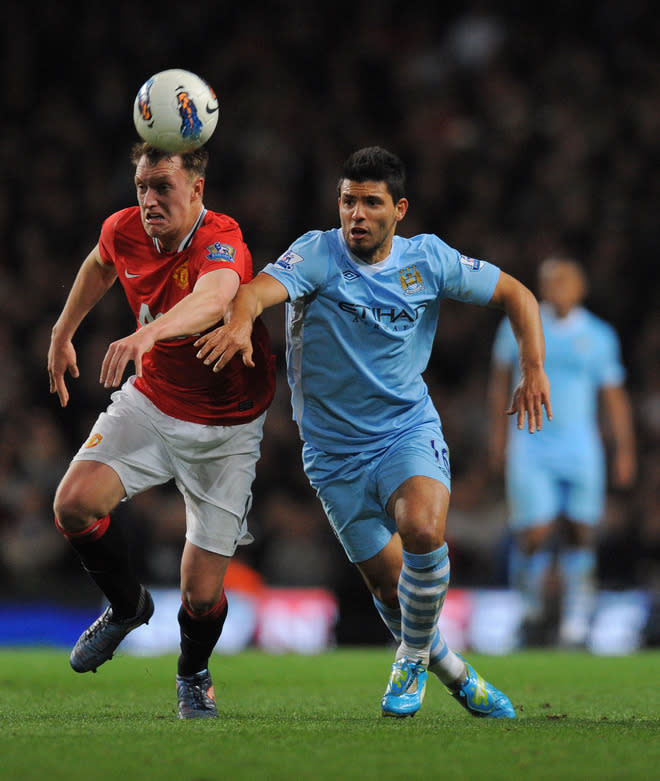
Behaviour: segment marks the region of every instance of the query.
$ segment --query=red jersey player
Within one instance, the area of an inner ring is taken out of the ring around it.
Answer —
[[[223,372],[215,373],[196,359],[195,338],[221,321],[239,286],[252,278],[251,255],[233,218],[204,209],[203,196],[208,155],[205,149],[172,156],[141,143],[133,149],[138,205],[112,214],[104,223],[98,243],[83,262],[52,333],[48,362],[51,392],[58,394],[62,407],[70,400],[63,375],[79,376],[73,337],[82,320],[118,278],[137,320],[137,331],[111,344],[102,363],[100,381],[106,388],[117,388],[106,411],[95,421],[88,439],[74,457],[57,490],[54,505],[57,526],[79,554],[83,565],[111,604],[81,636],[71,653],[70,664],[78,672],[93,671],[111,657],[128,632],[152,618],[153,600],[130,567],[126,543],[110,515],[119,502],[172,479],[185,499],[186,539],[181,562],[182,603],[178,617],[181,633],[181,653],[176,674],[179,718],[215,717],[217,713],[208,662],[220,634],[228,610],[223,585],[226,568],[237,546],[251,541],[246,522],[266,411],[274,394],[275,372],[268,334],[260,322],[253,368],[246,368],[238,355]],[[134,362],[135,374],[121,384],[128,362]]]

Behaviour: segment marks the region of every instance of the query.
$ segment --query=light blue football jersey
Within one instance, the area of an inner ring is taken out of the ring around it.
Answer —
[[[326,453],[346,453],[385,447],[404,430],[439,419],[422,376],[431,353],[442,298],[484,305],[490,301],[501,272],[495,265],[461,255],[436,236],[426,234],[407,239],[395,235],[390,255],[380,263],[366,264],[349,252],[340,229],[308,232],[294,242],[286,253],[263,269],[287,288],[287,374],[292,393],[293,415],[304,441]]]
[[[550,382],[553,419],[550,428],[554,430],[584,426],[597,426],[598,392],[601,387],[619,385],[625,381],[625,371],[621,361],[619,340],[613,327],[583,307],[575,308],[566,318],[558,318],[550,306],[542,302],[540,309],[546,345],[545,371]],[[504,319],[498,326],[493,349],[493,357],[496,363],[510,367],[513,371],[514,383],[518,383],[520,376],[517,344],[508,319]],[[515,429],[515,417],[511,423]]]
[[[517,529],[544,524],[561,514],[585,524],[596,524],[602,516],[606,478],[605,455],[598,425],[598,392],[601,387],[623,384],[625,377],[617,334],[612,327],[584,308],[576,308],[566,318],[558,319],[550,305],[541,304],[541,313],[546,345],[545,369],[550,382],[553,419],[532,436],[527,430],[517,430],[515,416],[512,417],[507,454],[507,493],[510,505],[512,526]],[[512,368],[515,384],[520,379],[516,342],[508,320],[499,324],[493,348],[494,363]]]

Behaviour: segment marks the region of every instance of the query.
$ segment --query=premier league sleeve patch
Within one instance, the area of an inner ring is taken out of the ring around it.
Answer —
[[[236,249],[232,246],[228,244],[217,242],[207,246],[207,259],[214,261],[218,261],[234,263],[235,259]]]
[[[483,261],[469,257],[464,255],[460,255],[460,263],[468,267],[472,271],[479,271],[483,266]]]
[[[273,264],[277,267],[288,271],[292,270],[294,265],[304,260],[304,258],[295,252],[289,250],[279,257],[279,259]]]

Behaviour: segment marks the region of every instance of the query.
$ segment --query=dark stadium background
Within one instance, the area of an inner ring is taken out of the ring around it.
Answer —
[[[628,495],[611,494],[599,541],[600,584],[606,589],[642,589],[655,599],[660,589],[660,289],[657,269],[660,143],[660,39],[655,4],[648,0],[536,4],[466,2],[433,8],[421,0],[312,3],[292,0],[246,3],[149,4],[138,2],[9,2],[5,7],[1,46],[3,99],[0,199],[0,597],[4,606],[48,601],[77,608],[99,601],[53,524],[51,506],[55,485],[110,394],[96,383],[106,344],[134,327],[119,290],[113,290],[84,323],[76,339],[81,378],[69,381],[72,402],[64,411],[48,393],[46,361],[49,334],[82,259],[95,242],[104,216],[135,201],[127,152],[135,138],[131,105],[141,83],[154,72],[173,66],[194,70],[211,82],[221,100],[220,124],[211,142],[206,204],[239,219],[258,271],[304,230],[336,225],[335,184],[339,164],[353,148],[378,143],[395,151],[408,163],[411,207],[402,232],[435,232],[469,255],[490,259],[534,288],[536,266],[546,254],[562,249],[584,261],[592,281],[588,306],[619,328],[635,409],[640,465],[637,487]],[[427,376],[451,447],[454,487],[449,526],[453,585],[466,588],[506,586],[506,511],[501,480],[487,473],[485,387],[497,313],[447,303],[441,318],[435,352]],[[268,421],[249,523],[257,541],[240,555],[271,586],[328,588],[340,600],[339,643],[381,642],[386,637],[364,587],[343,556],[302,473],[297,432],[292,423],[282,362],[282,311],[267,315],[280,360],[279,392]],[[174,489],[166,487],[137,498],[117,511],[134,539],[137,565],[149,583],[177,587],[183,508]],[[658,629],[651,618],[646,641],[658,642]]]

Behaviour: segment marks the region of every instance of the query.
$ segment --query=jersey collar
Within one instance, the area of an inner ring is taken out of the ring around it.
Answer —
[[[199,216],[191,230],[181,242],[175,251],[176,252],[180,252],[189,247],[196,232],[202,223],[207,212],[206,208],[203,206]],[[153,237],[154,247],[159,254],[164,252],[159,240],[157,237]]]
[[[356,256],[350,249],[347,244],[341,228],[337,228],[336,231],[341,245],[346,255],[351,263],[370,274],[374,274],[390,265],[395,254],[396,236],[393,239],[391,252],[383,260],[370,264]]]
[[[585,311],[584,307],[577,305],[563,318],[558,317],[553,307],[545,301],[541,301],[539,307],[544,318],[556,324],[557,326],[567,328],[572,327],[583,319]]]

